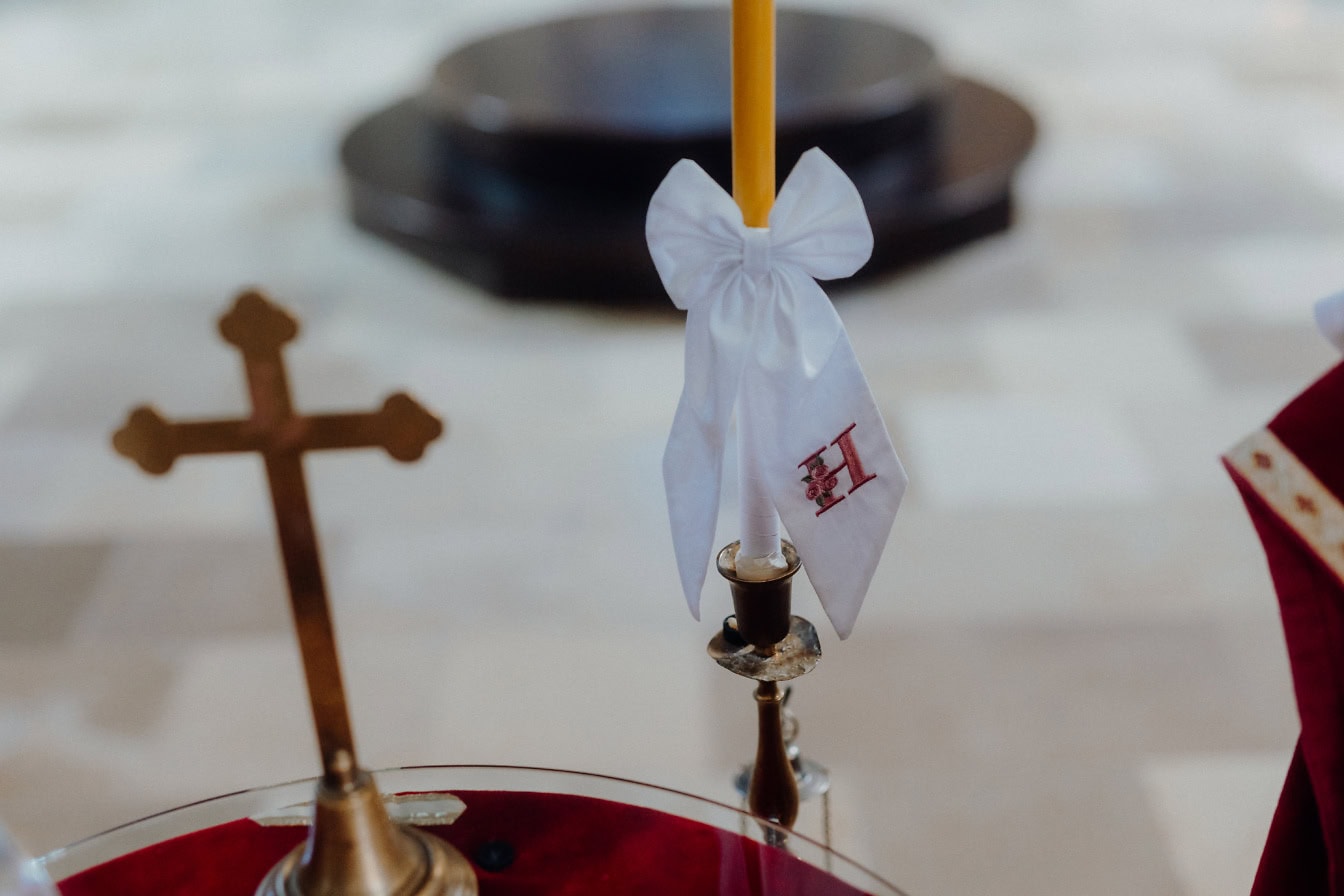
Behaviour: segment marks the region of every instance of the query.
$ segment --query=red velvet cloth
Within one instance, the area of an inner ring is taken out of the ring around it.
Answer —
[[[504,870],[489,872],[476,867],[482,896],[579,896],[700,896],[860,896],[860,891],[778,849],[765,846],[731,832],[649,809],[581,796],[539,793],[455,791],[468,808],[452,825],[428,828],[471,858],[482,844],[499,839],[513,846],[516,860]],[[265,827],[244,819],[159,843],[68,878],[58,884],[63,896],[113,896],[119,894],[170,896],[251,896],[269,868],[305,837],[304,827]]]
[[[1344,587],[1311,547],[1274,512],[1250,484],[1229,466],[1264,547],[1278,597],[1302,728],[1299,743],[1275,813],[1251,896],[1344,896],[1344,723]],[[1337,366],[1285,408],[1268,427],[1335,497],[1344,496],[1344,365]]]

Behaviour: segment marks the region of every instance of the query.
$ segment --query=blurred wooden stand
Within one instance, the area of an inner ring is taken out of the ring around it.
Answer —
[[[355,124],[340,146],[352,218],[361,227],[500,296],[670,308],[647,251],[643,226],[649,198],[674,163],[690,157],[731,192],[729,18],[728,9],[667,7],[619,11],[553,20],[490,36],[455,49],[439,63],[422,89]],[[1035,139],[1034,119],[1017,101],[992,87],[945,70],[927,41],[886,21],[784,8],[777,16],[777,171],[785,176],[805,150],[819,146],[848,174],[866,203],[875,238],[873,257],[857,278],[883,275],[1009,227],[1013,176]]]

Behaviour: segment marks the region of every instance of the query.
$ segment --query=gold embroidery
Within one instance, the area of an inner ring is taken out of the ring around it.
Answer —
[[[1340,582],[1344,585],[1344,504],[1324,486],[1308,468],[1270,430],[1261,430],[1248,437],[1226,454],[1225,458],[1278,517],[1300,537]]]

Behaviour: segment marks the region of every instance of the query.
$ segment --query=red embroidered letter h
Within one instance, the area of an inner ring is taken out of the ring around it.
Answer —
[[[838,472],[843,469],[847,471],[851,484],[847,494],[851,494],[864,484],[876,478],[876,474],[870,474],[864,468],[853,443],[851,433],[857,424],[853,423],[829,444],[839,448],[843,462],[833,469],[828,466],[822,456],[827,447],[820,448],[799,465],[807,474],[801,479],[806,485],[806,498],[819,506],[816,516],[820,515],[844,500],[845,495],[835,495],[834,490],[838,485]]]

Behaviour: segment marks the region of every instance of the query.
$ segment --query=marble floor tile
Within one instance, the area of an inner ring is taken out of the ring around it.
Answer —
[[[1293,149],[1292,154],[1308,177],[1325,189],[1338,193],[1344,192],[1344,164],[1340,163],[1341,154],[1344,154],[1344,127],[1325,133],[1313,134],[1302,138],[1297,146]]]
[[[0,356],[0,420],[5,419],[16,404],[30,393],[34,385],[34,379],[38,372],[38,364],[31,354],[16,350],[6,352]]]
[[[1048,179],[1031,179],[1027,181],[1033,200],[1047,207],[1113,207],[1165,205],[1179,187],[1179,181],[1173,165],[1157,141],[1132,135],[1112,134],[1104,137],[1090,134],[1077,136],[1056,132],[1045,137],[1039,146],[1035,172],[1047,168],[1051,173]]]
[[[878,567],[864,612],[867,618],[905,621],[912,619],[1005,620],[1043,618],[1091,620],[1187,619],[1201,614],[1262,614],[1269,636],[1278,637],[1275,603],[1263,554],[1235,495],[1230,492],[1221,500],[1174,505],[1158,520],[1148,505],[1112,509],[1104,516],[1048,508],[943,513],[914,510],[897,521],[889,550],[894,561]]]
[[[1260,754],[1215,754],[1155,757],[1143,768],[1142,781],[1164,833],[1174,868],[1188,896],[1249,892],[1291,756],[1291,750]]]
[[[73,760],[48,743],[42,743],[21,751],[7,752],[0,782],[6,793],[5,812],[7,818],[20,819],[15,836],[24,847],[34,854],[41,854],[115,827],[130,819],[142,818],[165,809],[163,796],[137,782],[120,780],[109,768],[107,761],[99,756]],[[73,818],[68,807],[71,802],[80,802],[84,807],[78,818]]]
[[[1165,317],[1117,308],[1086,314],[1023,315],[1019,313],[987,319],[977,327],[974,335],[1000,390],[1028,395],[1065,394],[1093,401],[1129,403],[1153,398],[1197,400],[1209,392],[1208,374],[1186,341],[1185,333]]]
[[[256,532],[269,516],[269,502],[261,463],[257,458],[237,456],[214,458],[207,464],[194,457],[175,464],[170,476],[150,478],[129,460],[112,453],[106,432],[86,433],[82,439],[51,445],[39,431],[20,441],[19,449],[26,452],[51,448],[51,476],[39,479],[42,501],[14,521],[15,529],[32,529],[71,536],[133,531],[160,536],[182,531],[218,534]]]
[[[1338,234],[1316,237],[1293,234],[1259,236],[1239,240],[1217,250],[1215,256],[1220,271],[1232,291],[1229,298],[1244,315],[1256,321],[1271,323],[1300,324],[1309,314],[1315,302],[1338,291],[1339,283],[1344,280],[1344,264],[1335,248],[1340,240]]]
[[[876,394],[892,397],[910,394],[954,394],[992,391],[995,381],[983,358],[977,354],[969,355],[962,350],[973,343],[971,328],[951,328],[945,323],[934,326],[916,321],[903,321],[894,327],[879,327],[902,309],[869,303],[872,307],[859,309],[854,303],[845,302],[840,309],[861,364]]]
[[[422,85],[436,59],[461,41],[538,18],[619,8],[621,0],[517,0],[473,5],[310,3],[0,3],[0,92],[0,818],[39,852],[158,809],[236,789],[311,775],[317,768],[260,462],[242,457],[183,460],[158,480],[111,453],[107,439],[133,405],[150,402],[172,418],[235,416],[248,410],[236,352],[216,339],[215,320],[242,287],[261,285],[304,320],[287,357],[297,405],[306,410],[363,409],[404,388],[448,421],[447,435],[411,467],[371,451],[309,458],[306,467],[361,748],[367,764],[517,761],[619,774],[733,802],[732,777],[753,750],[751,687],[715,666],[703,649],[731,607],[724,582],[707,583],[701,622],[691,619],[677,583],[658,468],[682,381],[682,320],[669,308],[635,313],[500,302],[356,230],[348,221],[335,147],[350,122]],[[853,637],[836,639],[804,574],[795,583],[795,611],[818,623],[826,656],[794,693],[804,751],[833,770],[833,842],[917,896],[976,893],[1189,896],[1245,892],[1297,723],[1277,604],[1255,533],[1217,457],[1338,359],[1312,331],[1311,304],[1344,286],[1340,166],[1343,15],[1330,0],[1030,0],[1012,7],[965,0],[888,4],[817,0],[816,6],[917,26],[953,70],[1003,87],[1035,112],[1040,140],[1019,177],[1012,229],[895,276],[831,290],[913,481]],[[718,540],[735,538],[735,463],[729,458]],[[823,831],[815,804],[801,824]]]
[[[1168,862],[1158,857],[1163,834],[1150,820],[1134,773],[1122,767],[1054,765],[985,770],[970,768],[953,773],[897,772],[874,777],[864,796],[868,835],[883,858],[878,868],[912,894],[982,892],[1027,896],[1040,893],[1084,893],[1108,896],[1141,892],[1158,896],[1186,896],[1180,880]]]
[[[946,509],[976,505],[1048,505],[1079,499],[1094,502],[1135,503],[1151,499],[1155,485],[1155,474],[1119,418],[1091,401],[1064,396],[994,395],[927,396],[902,402],[893,415],[909,446],[911,467],[920,471],[918,478],[912,477],[911,493],[934,506]]]
[[[1148,402],[1125,409],[1124,416],[1145,456],[1151,459],[1163,493],[1173,499],[1185,498],[1215,500],[1230,510],[1236,495],[1220,458],[1253,429],[1268,422],[1286,404],[1284,396],[1295,394],[1315,379],[1326,368],[1318,365],[1309,371],[1301,356],[1278,356],[1284,359],[1276,364],[1283,372],[1277,386],[1259,382],[1216,392],[1203,401],[1166,400],[1160,392]],[[1257,373],[1253,351],[1244,365],[1227,358],[1227,377],[1247,378],[1273,375],[1263,361]],[[1314,348],[1306,355],[1317,357],[1321,350]],[[1298,370],[1298,378],[1294,383],[1290,368]],[[1265,335],[1267,343],[1275,338],[1272,332]]]
[[[1273,687],[1257,677],[1265,672],[1236,649],[1251,641],[1196,619],[1158,624],[1106,622],[1057,628],[1032,622],[974,627],[908,621],[898,629],[882,627],[862,638],[858,633],[834,649],[814,676],[799,684],[795,702],[809,749],[820,760],[871,768],[877,776],[912,765],[949,770],[974,767],[1010,769],[1022,764],[1123,763],[1152,754],[1215,752],[1240,743],[1261,751],[1291,747],[1297,733],[1295,710],[1276,699],[1287,695],[1285,668]],[[1093,697],[1084,703],[1071,697],[1082,687]],[[855,704],[870,708],[859,717],[852,715]],[[1225,685],[1246,687],[1246,698]],[[728,695],[718,695],[718,705],[724,708]]]
[[[270,632],[288,633],[291,625],[280,555],[268,532],[250,538],[208,536],[149,539],[106,545],[104,562],[99,567],[95,595],[68,634],[73,643],[120,643],[128,652],[148,643],[163,647],[188,645],[201,638]],[[339,547],[339,540],[328,540],[328,546]]]
[[[104,542],[62,544],[0,541],[0,643],[56,644],[65,638],[92,597],[92,588],[107,560],[110,547]]]
[[[1202,358],[1220,385],[1242,392],[1258,387],[1263,393],[1273,389],[1279,394],[1303,387],[1321,371],[1337,361],[1339,353],[1310,321],[1305,320],[1273,326],[1220,320],[1190,325],[1190,335]]]

